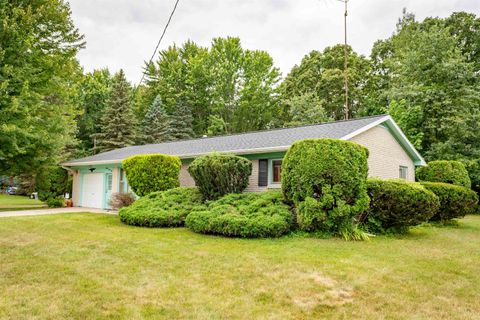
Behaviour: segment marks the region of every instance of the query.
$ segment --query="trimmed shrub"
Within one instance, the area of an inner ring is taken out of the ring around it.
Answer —
[[[422,182],[422,186],[436,194],[440,201],[440,207],[436,214],[429,220],[434,221],[447,221],[456,218],[464,217],[465,215],[474,213],[478,201],[478,197],[476,193],[470,189],[460,186],[451,184],[435,182]]]
[[[113,193],[110,200],[110,205],[112,209],[117,210],[121,208],[129,206],[134,203],[136,199],[134,194],[130,192],[120,192],[116,193]]]
[[[427,166],[419,167],[416,172],[416,176],[418,181],[423,182],[423,181],[430,182],[440,182],[452,184],[461,186],[469,188],[471,187],[471,181],[467,170],[464,164],[458,161],[438,160],[440,161],[433,161],[428,163]]]
[[[241,193],[248,185],[248,180],[252,170],[252,166],[251,161],[242,157],[231,155],[212,154],[196,158],[189,166],[188,171],[193,178],[197,187],[207,201],[217,199],[226,194],[233,193]]]
[[[407,231],[409,227],[417,225],[427,221],[435,215],[440,205],[438,197],[432,192],[423,187],[420,183],[410,182],[402,179],[390,180],[368,179],[367,182],[368,194],[370,198],[370,206],[368,210],[361,215],[359,219],[365,228],[372,232],[384,233],[389,232],[402,232]]]
[[[217,234],[230,237],[259,238],[260,237],[278,237],[290,231],[292,223],[292,216],[289,205],[284,204],[282,194],[278,191],[268,191],[259,193],[230,194],[216,201],[210,203],[207,209],[194,211],[187,216],[186,221],[186,226],[195,232],[209,234]]]
[[[51,197],[47,199],[46,198],[46,203],[48,207],[53,208],[57,208],[66,206],[65,205],[65,199],[62,197]]]
[[[122,161],[122,166],[126,174],[128,182],[135,194],[142,197],[154,192],[162,191],[174,188],[179,186],[179,175],[181,164],[180,157],[160,154],[153,154],[151,155],[139,155],[133,156]]]
[[[282,164],[282,189],[286,200],[296,205],[297,222],[300,229],[306,231],[325,231],[344,235],[346,230],[353,230],[353,218],[368,208],[369,199],[367,193],[366,181],[368,172],[367,158],[368,150],[364,147],[354,143],[335,139],[307,139],[293,144],[287,152]]]
[[[472,160],[464,160],[462,161],[464,164],[469,174],[469,175],[471,182],[471,189],[476,192],[479,197],[480,197],[480,159],[476,159]],[[476,214],[480,214],[480,205],[477,205],[476,208],[475,212]]]
[[[136,201],[132,205],[120,209],[119,214],[120,220],[125,223],[131,225],[147,227],[176,227],[184,225],[185,217],[193,210],[201,210],[206,207],[202,202],[202,197],[197,188],[180,187],[161,192],[155,192],[143,197]]]

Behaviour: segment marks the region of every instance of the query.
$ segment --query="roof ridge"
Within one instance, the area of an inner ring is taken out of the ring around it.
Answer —
[[[292,129],[309,127],[323,125],[355,121],[367,119],[387,116],[387,114],[383,114],[379,115],[366,116],[357,118],[340,120],[303,125],[288,127],[257,130],[239,133],[221,135],[217,136],[211,136],[194,138],[169,141],[159,143],[138,145],[129,146],[119,149],[115,150],[120,150],[126,148],[132,147],[149,146],[155,145],[175,143],[187,141],[205,140],[207,139],[227,137],[240,136],[248,134],[266,132],[278,131]]]

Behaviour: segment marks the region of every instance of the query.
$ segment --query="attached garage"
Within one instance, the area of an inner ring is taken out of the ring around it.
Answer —
[[[82,203],[82,207],[97,208],[102,208],[103,203],[104,189],[104,173],[89,173],[83,175],[83,182]]]

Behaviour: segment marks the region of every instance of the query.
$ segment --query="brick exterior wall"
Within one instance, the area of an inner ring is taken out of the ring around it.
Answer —
[[[377,126],[360,134],[349,140],[355,142],[368,148],[370,153],[368,158],[369,172],[369,177],[377,177],[382,179],[395,178],[399,178],[399,167],[404,166],[408,168],[408,180],[415,181],[415,165],[410,157],[389,131],[385,128]]]
[[[188,187],[192,187],[195,186],[195,182],[191,176],[188,172],[188,164],[182,164],[179,175],[179,178],[180,186]]]
[[[113,168],[112,171],[112,194],[114,193],[118,193],[120,190],[119,191],[120,173],[120,168]]]
[[[72,182],[72,198],[73,204],[74,206],[78,206],[80,205],[79,200],[80,202],[80,192],[81,194],[80,185],[80,175],[79,170],[73,170],[72,177],[73,181]]]

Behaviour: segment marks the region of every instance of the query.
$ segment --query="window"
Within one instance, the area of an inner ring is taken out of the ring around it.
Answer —
[[[272,181],[270,181],[274,184],[278,184],[281,183],[282,162],[282,160],[272,160]]]
[[[408,167],[404,166],[400,166],[399,169],[399,177],[402,179],[407,179],[408,177]]]
[[[112,190],[112,174],[107,174],[107,190],[110,191]]]

